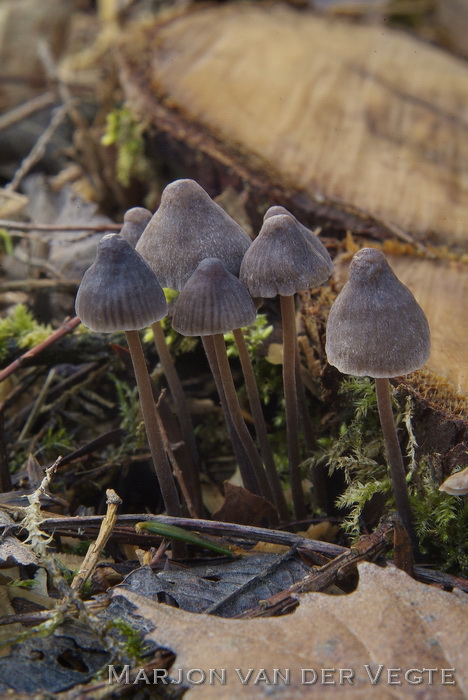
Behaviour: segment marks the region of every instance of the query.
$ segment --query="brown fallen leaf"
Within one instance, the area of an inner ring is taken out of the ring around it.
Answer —
[[[225,496],[225,500],[221,508],[213,514],[213,519],[225,522],[233,522],[243,525],[250,525],[260,527],[266,527],[269,525],[274,525],[278,523],[278,515],[276,510],[272,504],[264,498],[251,493],[244,488],[226,481],[224,482]]]
[[[460,496],[464,495],[468,493],[468,468],[465,468],[464,470],[454,473],[443,482],[439,488],[440,491],[444,491],[449,494],[453,495]]]
[[[175,652],[177,657],[169,676],[188,684],[190,698],[229,700],[241,694],[243,699],[254,700],[279,695],[290,700],[307,696],[314,690],[319,698],[340,693],[340,700],[375,697],[381,700],[412,698],[439,700],[463,698],[468,690],[468,673],[465,654],[468,617],[468,598],[458,591],[449,593],[418,583],[391,565],[385,569],[369,563],[359,565],[360,581],[358,589],[350,595],[337,597],[320,593],[304,594],[296,611],[284,617],[241,621],[217,618],[204,614],[194,614],[153,602],[129,590],[119,589],[119,593],[136,606],[136,613],[156,626],[146,637]]]

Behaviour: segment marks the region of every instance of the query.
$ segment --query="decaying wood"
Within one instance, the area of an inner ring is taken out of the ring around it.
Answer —
[[[416,259],[404,256],[389,256],[390,265],[401,281],[410,288],[427,315],[431,330],[431,356],[427,367],[450,381],[460,394],[468,395],[467,337],[468,321],[467,299],[468,295],[468,278],[466,267],[455,261],[444,261]]]
[[[466,70],[464,63],[403,33],[389,31],[379,26],[361,26],[297,11],[279,4],[233,3],[192,9],[165,20],[154,21],[128,32],[121,53],[121,78],[131,106],[164,137],[160,143],[198,171],[198,179],[208,187],[216,185],[216,178],[248,182],[257,204],[287,201],[297,211],[334,234],[348,228],[381,236],[400,228],[418,238],[464,246],[468,205],[467,143]]]

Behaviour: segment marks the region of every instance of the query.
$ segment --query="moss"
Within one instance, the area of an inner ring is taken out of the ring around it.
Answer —
[[[0,361],[5,359],[9,353],[9,346],[14,343],[20,348],[25,350],[33,347],[47,338],[52,332],[52,328],[48,325],[41,324],[34,319],[30,310],[23,303],[12,307],[5,319],[0,319]]]
[[[348,511],[343,524],[345,531],[355,538],[359,535],[364,507],[379,494],[387,500],[387,508],[395,508],[390,478],[385,457],[385,447],[379,421],[374,382],[368,378],[350,378],[342,382],[340,393],[344,396],[338,438],[321,439],[322,455],[314,461],[327,465],[330,475],[339,470],[344,476],[345,488],[336,501],[337,506]],[[466,549],[466,532],[468,528],[468,505],[465,497],[454,497],[439,491],[436,476],[439,455],[426,455],[416,462],[416,441],[412,428],[412,398],[399,391],[397,403],[394,395],[395,417],[399,433],[403,433],[408,469],[407,478],[417,534],[422,552],[430,556],[432,565],[457,575],[466,575],[468,567],[468,553]]]
[[[144,154],[144,132],[146,127],[133,113],[127,105],[115,109],[107,115],[106,131],[101,140],[104,146],[115,146],[117,153],[116,173],[118,181],[125,187],[129,186],[132,178],[143,180],[147,179],[150,169],[149,164]]]
[[[146,645],[142,639],[140,633],[131,626],[131,625],[121,618],[114,619],[108,623],[108,627],[117,629],[121,634],[123,638],[123,650],[126,655],[137,663],[140,663],[143,659],[146,652]]]
[[[418,492],[413,494],[412,501],[415,518],[415,525],[422,553],[430,556],[438,568],[466,577],[468,576],[468,543],[467,539],[468,525],[468,499],[463,496],[455,496],[439,491],[435,475],[437,464],[437,456],[427,456],[420,461],[419,470],[419,485]]]

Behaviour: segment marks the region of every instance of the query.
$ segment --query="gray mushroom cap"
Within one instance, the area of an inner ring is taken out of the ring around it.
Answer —
[[[152,213],[148,210],[142,207],[134,207],[126,211],[124,216],[122,230],[121,228],[120,235],[122,236],[128,241],[133,248],[135,248],[138,241],[147,225],[152,217]]]
[[[242,262],[239,276],[253,297],[273,297],[277,295],[290,296],[311,287],[315,287],[326,281],[330,275],[329,266],[321,254],[316,251],[303,235],[298,224],[290,214],[271,216],[265,220],[259,234],[247,251]]]
[[[327,249],[315,233],[298,221],[298,219],[284,207],[276,205],[269,208],[264,215],[264,221],[273,216],[282,215],[287,215],[293,218],[293,219],[297,224],[305,237],[314,248],[324,259],[327,263],[330,275],[333,273],[334,265]]]
[[[185,336],[203,336],[224,333],[242,327],[248,326],[254,323],[256,316],[255,306],[249,292],[236,276],[227,271],[220,259],[208,258],[200,263],[183,288],[175,304],[172,321],[173,328]]]
[[[124,238],[117,234],[107,234],[98,243],[96,260],[84,275],[76,297],[75,305],[76,313],[84,325],[96,332],[113,332],[125,330],[139,330],[163,318],[167,313],[167,306],[164,293],[155,275],[143,259]]]
[[[182,179],[174,182],[167,186],[162,194],[160,206],[147,226],[137,245],[137,250],[145,259],[156,274],[162,285],[180,291],[200,262],[208,257],[215,257],[221,260],[228,271],[235,275],[239,272],[241,261],[251,242],[250,238],[236,222],[218,205],[209,196],[202,187],[192,180]]]
[[[329,363],[344,373],[359,376],[370,376],[376,378],[387,378],[407,374],[419,368],[428,360],[430,352],[430,331],[426,316],[409,289],[398,280],[381,251],[365,247],[354,256],[349,269],[349,279],[338,296],[331,308],[327,324],[325,348]]]

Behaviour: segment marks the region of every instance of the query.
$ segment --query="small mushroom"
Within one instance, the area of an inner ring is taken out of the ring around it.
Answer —
[[[152,213],[148,210],[142,207],[134,207],[126,211],[124,216],[123,223],[120,233],[130,244],[134,248],[135,248],[139,239],[152,217]]]
[[[162,193],[160,206],[147,226],[137,245],[137,249],[155,273],[163,287],[167,287],[180,291],[201,261],[210,257],[215,257],[221,260],[228,271],[237,276],[242,259],[251,242],[250,238],[243,230],[219,205],[214,202],[200,185],[193,180],[183,179],[169,184]]]
[[[315,233],[298,221],[296,217],[285,208],[281,206],[276,205],[269,208],[264,215],[264,221],[273,216],[282,215],[289,215],[296,223],[307,240],[324,259],[328,266],[330,275],[332,274],[334,269],[333,262],[329,254],[327,249],[319,238]]]
[[[181,334],[189,336],[197,335],[202,337],[206,353],[214,375],[219,372],[222,385],[220,396],[226,415],[226,419],[231,421],[249,459],[251,470],[247,470],[241,460],[239,464],[244,482],[249,490],[271,498],[272,494],[263,465],[256,450],[255,445],[243,419],[231,373],[224,340],[223,333],[245,326],[251,325],[255,320],[256,312],[253,301],[248,291],[238,278],[227,271],[221,261],[215,258],[207,258],[200,263],[183,288],[175,304],[172,321],[173,328]]]
[[[327,327],[325,348],[329,362],[345,374],[375,377],[376,390],[379,413],[398,512],[412,539],[415,551],[417,547],[412,522],[412,512],[409,499],[404,465],[393,416],[389,378],[407,374],[419,368],[428,360],[430,352],[430,332],[426,317],[410,290],[400,282],[390,267],[383,253],[376,249],[364,248],[354,256],[349,269],[349,278],[330,310]]]
[[[163,291],[155,275],[142,258],[123,237],[115,233],[103,236],[98,245],[96,260],[84,275],[76,297],[76,312],[82,323],[93,331],[106,333],[124,331],[126,336],[135,372],[142,411],[154,465],[168,515],[181,516],[180,502],[159,429],[150,381],[138,331],[166,315],[167,307]]]
[[[298,407],[303,433],[304,439],[309,455],[313,454],[317,447],[316,438],[309,414],[307,403],[306,394],[301,372],[299,347],[296,343],[296,357],[295,366]],[[333,273],[334,265],[328,251],[316,233],[312,231],[301,223],[285,207],[276,205],[270,207],[266,212],[264,216],[264,221],[274,216],[283,215],[290,216],[298,226],[304,236],[318,254],[321,255],[327,264],[330,275]],[[326,486],[323,472],[320,466],[316,465],[311,475],[316,500],[325,508],[327,500],[326,495]]]
[[[240,279],[246,286],[253,297],[273,297],[280,294],[280,299],[283,330],[283,374],[288,442],[288,452],[289,470],[295,515],[299,518],[305,517],[305,506],[299,467],[300,458],[297,379],[296,364],[298,355],[294,297],[295,293],[321,284],[330,277],[329,265],[322,255],[307,241],[298,224],[290,214],[269,216],[264,222],[260,232],[247,251],[241,264]]]

